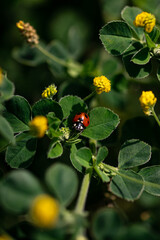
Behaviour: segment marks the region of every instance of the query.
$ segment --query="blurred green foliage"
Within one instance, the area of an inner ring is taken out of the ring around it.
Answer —
[[[103,47],[99,38],[99,31],[103,25],[112,20],[121,20],[120,12],[126,5],[138,7],[146,11],[154,13],[159,24],[160,20],[159,14],[160,6],[159,0],[148,1],[138,0],[116,0],[112,1],[108,0],[90,0],[86,1],[70,0],[4,0],[1,6],[2,11],[0,24],[1,28],[0,51],[0,66],[7,72],[6,83],[10,85],[10,90],[6,95],[7,101],[13,93],[14,87],[7,80],[7,76],[15,85],[15,94],[25,97],[32,106],[34,103],[33,111],[36,116],[37,104],[42,105],[40,111],[46,110],[42,102],[34,104],[41,98],[41,94],[45,87],[52,83],[56,84],[58,88],[58,100],[68,94],[77,95],[83,98],[91,91],[90,87],[93,77],[98,74],[103,74],[110,78],[112,85],[112,92],[108,94],[103,93],[92,100],[89,104],[90,108],[100,106],[112,108],[120,116],[121,122],[118,131],[111,135],[109,138],[98,143],[101,146],[104,142],[111,153],[108,156],[107,161],[117,165],[117,155],[121,144],[130,139],[139,139],[146,142],[152,146],[152,154],[150,162],[159,165],[160,161],[160,131],[153,120],[145,117],[140,107],[138,99],[142,90],[153,90],[156,96],[159,96],[159,82],[151,81],[147,79],[134,80],[128,76],[119,57],[114,57],[108,54]],[[112,195],[106,197],[107,185],[98,183],[93,179],[86,207],[94,217],[91,223],[92,229],[88,234],[91,239],[99,240],[112,239],[159,239],[160,234],[159,227],[159,220],[160,206],[159,199],[146,193],[142,194],[141,198],[131,205],[118,198],[112,199]],[[28,52],[28,47],[24,45],[15,24],[20,20],[29,22],[34,26],[38,33],[42,42],[48,44],[48,49],[56,55],[60,57],[62,53],[67,58],[72,58],[80,63],[84,63],[84,74],[77,77],[72,77],[75,73],[66,74],[65,70],[54,63],[47,65],[40,53],[38,56],[35,48]],[[46,153],[48,140],[44,139],[39,144],[39,149],[36,154],[35,160],[29,168],[40,180],[44,176],[46,168],[51,165],[50,160],[46,163]],[[60,234],[55,228],[54,233],[33,231],[30,239],[39,240],[44,239],[49,240],[53,238],[54,234],[59,239],[63,239],[63,230]],[[10,228],[11,235],[15,236],[19,231],[21,239],[25,239],[26,234],[32,227],[24,226],[18,226],[14,229]],[[14,221],[14,215],[10,217],[6,216],[2,209],[2,219],[0,224],[4,227],[11,225]],[[13,133],[6,121],[1,116],[0,123],[1,132],[4,127],[10,135],[10,140],[13,141]],[[13,130],[16,132],[18,127],[25,128],[22,130],[27,130],[24,119],[19,119],[18,115],[14,122]],[[118,214],[110,209],[100,211],[97,215],[95,213],[100,207],[111,206],[116,206],[123,220],[120,218]],[[54,174],[54,169],[46,174],[46,181],[51,189],[58,183],[50,181],[50,175]],[[70,164],[68,160],[68,150],[66,147],[60,160],[64,163]],[[7,164],[2,163],[1,168],[7,172],[11,170]],[[16,209],[16,197],[12,211],[21,211],[21,204]],[[11,159],[12,149],[11,145],[8,154],[8,159]],[[76,190],[74,190],[73,195],[67,196],[66,202],[76,194]],[[77,188],[77,179],[73,172],[73,180]],[[63,105],[63,100],[61,100],[61,106],[64,112],[68,110]],[[13,119],[11,110],[6,119]],[[75,148],[72,152],[71,160],[74,160]],[[156,106],[157,111],[159,111],[160,103],[159,101]],[[26,205],[31,200],[24,197]],[[146,172],[142,171],[142,175],[147,179]],[[147,213],[148,218],[143,217],[143,213]],[[76,165],[76,169],[81,169],[80,165]],[[11,177],[17,178],[11,174],[7,179]],[[5,190],[10,191],[7,187],[7,181]],[[57,167],[62,171],[63,165],[61,169],[58,164]],[[70,168],[66,174],[70,175]],[[37,191],[41,191],[39,184]],[[2,199],[4,205],[8,204]],[[61,192],[56,193],[61,197]],[[77,219],[76,225],[81,220]],[[7,134],[4,131],[4,139]],[[23,104],[27,104],[24,99]],[[8,101],[8,106],[12,102]],[[3,152],[0,157],[4,157]],[[34,148],[31,152],[34,154]],[[37,182],[34,179],[36,187]],[[26,143],[29,139],[25,139]],[[27,179],[29,177],[26,172]]]

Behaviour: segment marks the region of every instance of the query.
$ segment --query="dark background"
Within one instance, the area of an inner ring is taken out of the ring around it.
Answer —
[[[71,48],[69,30],[75,26],[77,33],[77,37],[81,38],[80,42],[77,41],[77,49],[80,50],[75,57],[76,60],[82,63],[87,59],[91,57],[93,53],[100,49],[108,56],[103,47],[99,38],[99,30],[107,21],[120,19],[120,12],[123,8],[126,5],[143,7],[143,11],[152,11],[158,17],[158,12],[160,8],[159,0],[149,1],[101,0],[23,0],[6,0],[1,3],[0,24],[1,33],[0,36],[0,65],[7,73],[9,79],[15,83],[15,93],[24,97],[32,104],[39,99],[44,88],[55,81],[58,87],[69,79],[66,78],[59,80],[50,71],[47,64],[43,64],[33,67],[23,65],[15,60],[13,53],[15,48],[23,46],[23,40],[16,26],[16,22],[22,20],[29,23],[34,26],[41,39],[44,43],[48,43],[55,39],[60,41],[64,44],[66,48]],[[121,128],[103,144],[108,145],[113,152],[109,155],[108,162],[111,158],[114,162],[116,153],[113,143],[117,140],[117,136],[119,133],[119,140],[118,146],[127,139],[134,138],[138,138],[145,141],[153,146],[152,160],[151,164],[159,164],[160,158],[159,148],[160,140],[159,130],[153,119],[145,118],[139,104],[138,98],[142,89],[148,89],[151,87],[159,93],[159,82],[155,85],[146,85],[138,82],[131,82],[128,76],[125,79],[125,86],[127,86],[127,90],[121,92],[115,91],[113,97],[109,99],[103,95],[99,98],[99,104],[105,106],[110,107],[120,115],[121,119]],[[127,203],[126,201],[118,200],[118,208],[122,208],[127,215],[128,221],[135,222],[143,221],[141,214],[146,211],[151,217],[147,221],[148,226],[158,232],[159,226],[159,218],[160,206],[158,198],[148,196],[142,196],[142,198],[133,204]],[[110,204],[110,200],[112,196],[105,198],[103,193],[107,190],[107,186],[102,186],[100,189],[98,184],[93,180],[91,187],[91,193],[88,198],[87,207],[91,211],[105,205]],[[35,161],[31,167],[33,171],[42,164],[43,167],[43,161],[40,163]],[[39,151],[37,159],[40,157],[44,159]],[[117,58],[124,73],[121,63],[121,59]],[[156,106],[157,112],[159,109],[159,101]],[[72,94],[76,94],[73,87]],[[113,99],[117,100],[116,105]]]

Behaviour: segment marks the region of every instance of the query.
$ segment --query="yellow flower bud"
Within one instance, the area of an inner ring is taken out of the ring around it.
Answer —
[[[148,33],[150,33],[153,29],[156,23],[156,19],[154,15],[150,13],[146,12],[141,12],[143,13],[138,14],[135,19],[134,21],[134,25],[137,27],[144,27],[145,31]]]
[[[31,220],[33,224],[41,228],[51,228],[55,226],[59,216],[59,205],[57,201],[53,198],[48,195],[40,195],[34,199],[30,209],[29,215]]]
[[[48,121],[46,117],[42,116],[37,116],[33,118],[29,123],[31,134],[35,136],[35,137],[42,138],[45,134],[45,133],[48,128]]]
[[[20,30],[24,29],[24,22],[20,20],[20,21],[16,23],[17,28],[21,29]]]
[[[53,84],[49,86],[43,91],[42,96],[42,98],[51,98],[57,93],[57,89],[55,85]]]
[[[39,42],[39,36],[37,34],[35,29],[28,23],[24,23],[24,22],[20,20],[20,21],[16,23],[17,28],[19,29],[22,35],[29,44],[33,46],[38,44]]]
[[[6,234],[2,234],[1,236],[0,234],[0,240],[12,240],[12,238]]]
[[[139,99],[140,103],[144,113],[149,116],[150,115],[152,114],[152,110],[154,106],[156,103],[157,99],[154,95],[152,91],[143,91]]]
[[[67,127],[61,127],[60,130],[61,133],[62,131],[63,135],[61,137],[62,140],[66,139],[67,141],[69,139],[70,133],[70,129]]]
[[[1,67],[0,69],[0,87],[2,85],[3,79],[3,73]]]
[[[100,94],[103,92],[107,92],[107,94],[110,90],[111,92],[111,84],[110,80],[108,80],[105,76],[101,76],[99,77],[95,77],[93,80],[93,85],[96,86],[96,91],[99,95]]]

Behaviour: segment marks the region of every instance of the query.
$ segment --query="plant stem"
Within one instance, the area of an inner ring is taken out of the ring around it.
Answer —
[[[89,188],[92,172],[92,169],[88,169],[86,172],[86,174],[84,176],[81,187],[79,196],[77,202],[75,209],[75,212],[79,214],[83,214],[84,212],[86,200]]]
[[[35,46],[37,47],[36,48],[40,50],[43,54],[52,60],[66,67],[68,66],[68,63],[65,61],[55,56],[46,50],[41,46],[39,44]]]
[[[154,110],[154,108],[152,108],[152,113],[155,119],[159,126],[160,126],[160,121],[157,116]]]
[[[83,101],[85,101],[92,97],[92,95],[93,97],[96,92],[96,90],[94,90],[94,91],[83,99]]]
[[[81,64],[72,60],[64,60],[52,54],[45,49],[40,45],[38,45],[40,44],[36,45],[37,49],[40,51],[46,56],[52,60],[63,66],[68,68],[68,70],[72,71],[72,75],[76,76],[80,74],[81,73],[83,68]]]
[[[129,180],[133,182],[134,185],[134,182],[137,183],[141,184],[145,186],[153,187],[159,189],[160,189],[160,184],[158,183],[150,182],[142,180],[139,180],[133,177],[126,175],[124,175],[126,174],[119,171],[118,172],[118,168],[116,168],[107,164],[104,164],[103,162],[104,169],[106,169],[110,170],[116,174],[114,175],[118,175],[121,176],[121,177]]]
[[[103,163],[104,168],[106,168],[108,170],[117,174],[118,172],[118,168],[111,166],[107,164]]]

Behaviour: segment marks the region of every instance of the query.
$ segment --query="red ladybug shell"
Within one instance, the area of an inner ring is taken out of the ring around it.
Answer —
[[[75,129],[80,131],[85,129],[90,123],[90,120],[88,114],[87,114],[83,112],[76,114],[74,118],[73,119],[73,123],[74,123],[73,125]]]

